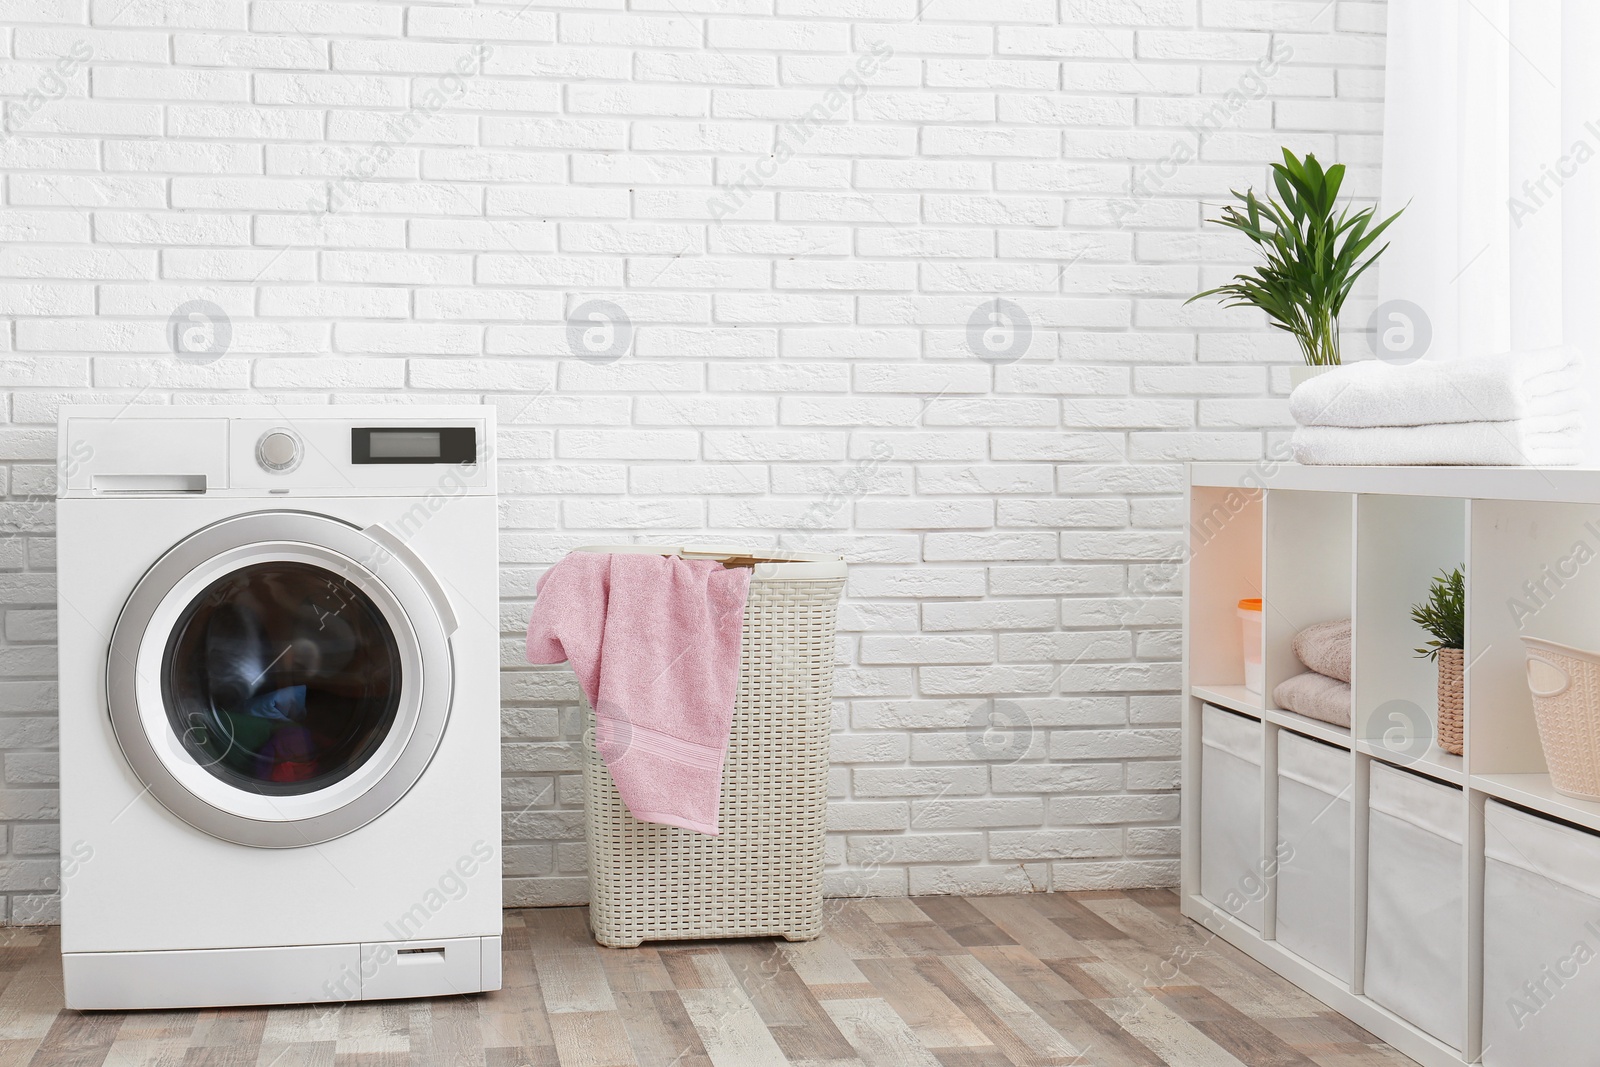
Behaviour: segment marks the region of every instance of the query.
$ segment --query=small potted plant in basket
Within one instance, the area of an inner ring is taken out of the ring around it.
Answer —
[[[1465,626],[1464,618],[1465,584],[1463,567],[1432,579],[1428,599],[1412,607],[1411,618],[1433,638],[1416,651],[1419,657],[1435,660],[1438,665],[1438,709],[1437,726],[1438,744],[1444,751],[1460,756],[1463,751],[1464,640]]]
[[[1375,207],[1352,212],[1348,205],[1339,210],[1338,199],[1346,168],[1340,163],[1324,169],[1311,153],[1301,159],[1284,147],[1282,164],[1272,164],[1273,182],[1279,197],[1258,198],[1253,189],[1233,192],[1243,206],[1227,205],[1218,219],[1209,220],[1243,233],[1256,245],[1266,262],[1226,283],[1193,296],[1188,302],[1219,295],[1226,307],[1256,307],[1266,314],[1272,327],[1292,334],[1300,347],[1306,366],[1290,370],[1295,383],[1340,363],[1339,315],[1358,278],[1388,249],[1386,244],[1362,258],[1401,212],[1375,223]]]

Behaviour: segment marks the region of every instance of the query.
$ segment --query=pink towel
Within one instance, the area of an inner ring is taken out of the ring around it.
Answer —
[[[743,613],[752,571],[748,568],[724,568],[719,562],[656,555],[572,552],[541,577],[527,635],[527,659],[534,664],[569,661],[596,717],[596,744],[629,811],[638,819],[717,835],[721,779],[738,687]]]

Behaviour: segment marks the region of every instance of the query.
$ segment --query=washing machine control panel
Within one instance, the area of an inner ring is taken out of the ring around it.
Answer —
[[[274,496],[404,494],[491,495],[494,491],[494,409],[459,405],[198,408],[186,410],[143,406],[67,408],[58,446],[64,494],[101,495],[123,493],[246,494],[257,492]]]
[[[409,488],[425,492],[444,484],[454,493],[459,486],[475,491],[492,487],[492,463],[484,462],[491,424],[485,417],[409,416],[400,409],[353,416],[311,415],[299,412],[230,421],[231,483],[235,489],[258,488],[278,495],[326,491],[377,492]]]
[[[231,421],[231,485],[236,488],[257,487],[277,494],[336,489],[355,492],[410,488],[426,491],[444,482],[483,489],[491,484],[490,464],[482,462],[489,423],[465,418],[414,418],[386,412],[365,418],[311,417],[240,419]]]

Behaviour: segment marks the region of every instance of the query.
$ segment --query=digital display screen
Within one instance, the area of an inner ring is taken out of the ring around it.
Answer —
[[[352,464],[471,464],[477,462],[478,451],[475,427],[356,427],[352,429]]]
[[[369,437],[369,452],[372,458],[420,460],[433,460],[439,457],[441,449],[441,434],[436,430],[374,430]]]

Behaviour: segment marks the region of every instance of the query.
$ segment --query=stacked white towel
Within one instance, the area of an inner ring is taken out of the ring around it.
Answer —
[[[1376,360],[1340,367],[1300,384],[1290,397],[1291,413],[1300,425],[1291,442],[1298,463],[1341,465],[1574,465],[1582,460],[1581,413],[1584,403],[1578,362],[1573,351],[1560,347],[1493,357],[1396,366]]]

